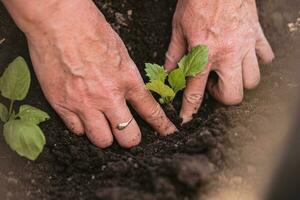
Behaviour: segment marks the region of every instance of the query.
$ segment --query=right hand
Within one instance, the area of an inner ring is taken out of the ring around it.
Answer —
[[[176,11],[173,20],[173,29],[171,42],[167,53],[165,66],[168,71],[172,70],[176,67],[178,62],[187,51],[200,44],[206,44],[209,48],[209,61],[204,72],[194,77],[189,78],[187,85],[184,92],[180,116],[185,123],[191,120],[193,116],[198,110],[203,100],[205,88],[207,88],[209,93],[218,101],[227,105],[235,105],[242,102],[244,93],[243,89],[252,89],[256,87],[260,80],[260,72],[257,55],[257,53],[264,63],[268,63],[273,60],[274,54],[262,30],[258,17],[255,0],[226,0],[222,1],[216,0],[178,0]],[[214,71],[218,76],[217,81],[208,79],[210,71]]]
[[[156,101],[145,88],[143,81],[134,63],[129,56],[124,44],[95,6],[92,1],[77,1],[58,4],[63,6],[57,6],[54,13],[40,21],[30,28],[27,26],[23,28],[28,40],[30,53],[35,72],[45,95],[50,104],[60,116],[71,131],[77,134],[86,133],[87,137],[98,147],[105,148],[112,144],[114,136],[120,145],[127,148],[137,145],[141,139],[141,134],[137,124],[134,119],[127,128],[121,131],[116,128],[117,124],[127,121],[133,117],[126,103],[126,99],[146,121],[158,132],[163,135],[167,135],[176,131],[176,127],[172,124]]]

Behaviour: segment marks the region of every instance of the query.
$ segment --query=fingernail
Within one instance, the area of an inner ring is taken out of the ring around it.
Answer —
[[[171,126],[161,135],[166,136],[176,133],[177,131],[178,133],[178,128],[177,130],[176,126],[172,125],[174,126]]]
[[[182,118],[182,124],[181,125],[185,124],[191,121],[193,118],[192,116],[184,116],[180,117]]]

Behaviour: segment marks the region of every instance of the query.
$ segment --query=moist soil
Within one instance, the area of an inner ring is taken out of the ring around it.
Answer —
[[[273,129],[265,129],[266,124],[275,123],[275,113],[282,115],[291,115],[285,109],[293,94],[298,90],[298,83],[295,75],[299,64],[298,35],[297,31],[291,34],[288,30],[287,23],[296,21],[300,7],[300,3],[296,1],[287,5],[284,0],[270,0],[258,3],[262,25],[278,57],[271,66],[262,66],[262,83],[258,89],[246,93],[245,100],[241,105],[228,107],[218,104],[207,93],[200,111],[196,114],[191,122],[181,127],[179,132],[171,136],[161,138],[142,120],[132,111],[140,126],[142,133],[142,141],[139,146],[129,149],[124,149],[115,144],[111,147],[103,150],[97,148],[90,143],[85,136],[81,137],[72,135],[66,128],[63,123],[47,103],[36,79],[34,73],[29,95],[23,103],[29,104],[47,111],[51,116],[51,120],[41,125],[47,139],[47,143],[43,152],[35,162],[28,161],[18,156],[10,150],[0,136],[0,199],[18,200],[23,199],[27,200],[40,199],[79,199],[83,200],[100,199],[110,200],[155,199],[173,200],[186,199],[205,199],[207,195],[218,191],[221,183],[232,183],[232,177],[220,180],[225,172],[231,171],[228,176],[233,176],[234,182],[240,184],[240,176],[255,177],[259,175],[245,173],[245,166],[250,166],[241,163],[252,163],[251,173],[256,170],[252,161],[242,157],[243,147],[253,146],[263,133],[268,139]],[[177,2],[173,0],[160,1],[156,0],[95,0],[96,5],[104,14],[113,27],[121,36],[144,78],[144,62],[163,63],[170,38],[172,16]],[[16,56],[21,55],[30,63],[25,37],[17,28],[2,5],[0,5],[0,39],[6,39],[0,46],[0,60],[1,72]],[[166,112],[176,124],[181,123],[175,112]],[[263,150],[249,149],[256,155],[264,155]],[[180,107],[180,97],[173,102],[177,111]],[[241,165],[238,170],[231,167]],[[262,141],[262,149],[267,144]],[[276,123],[281,123],[278,116]]]

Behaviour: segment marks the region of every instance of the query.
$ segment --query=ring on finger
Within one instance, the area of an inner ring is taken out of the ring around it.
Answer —
[[[117,129],[121,131],[122,130],[123,130],[129,126],[129,125],[133,120],[133,118],[129,119],[127,122],[119,123],[116,127]]]

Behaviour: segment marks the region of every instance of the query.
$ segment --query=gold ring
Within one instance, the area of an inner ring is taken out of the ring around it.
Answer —
[[[118,130],[123,130],[132,122],[133,118],[132,118],[126,122],[118,124],[116,127]]]

